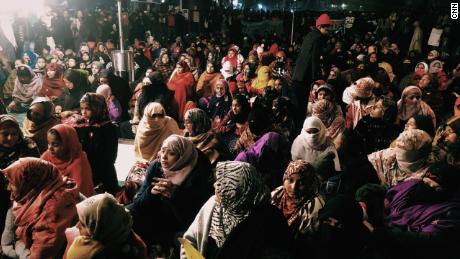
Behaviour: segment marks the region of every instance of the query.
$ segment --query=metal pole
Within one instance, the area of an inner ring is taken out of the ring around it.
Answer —
[[[120,46],[120,50],[123,51],[124,51],[123,38],[122,20],[121,11],[121,0],[119,0],[117,1],[118,7],[118,14],[119,30]]]
[[[291,33],[291,38],[290,42],[292,46],[293,43],[294,27],[295,11],[295,10],[293,10],[292,13],[292,18]]]
[[[182,6],[183,8],[182,1],[182,0],[180,0],[180,11],[182,11]]]

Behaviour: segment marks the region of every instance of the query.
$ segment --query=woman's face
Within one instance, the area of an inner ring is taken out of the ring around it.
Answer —
[[[100,52],[104,52],[105,50],[105,49],[104,45],[100,44],[98,47],[98,51]]]
[[[6,122],[7,125],[5,125],[1,128],[0,129],[0,146],[7,148],[11,148],[18,144],[20,136],[20,133],[16,127],[12,125],[8,125]]]
[[[242,112],[242,108],[239,102],[235,99],[232,102],[232,106],[231,108],[233,113],[236,115],[240,114]]]
[[[407,105],[414,105],[418,104],[419,100],[420,102],[421,96],[417,93],[413,94],[412,94],[405,97],[405,101]]]
[[[322,90],[318,92],[318,100],[327,100],[331,101],[332,97],[327,91],[323,90]]]
[[[35,123],[39,123],[43,121],[45,116],[45,107],[43,103],[36,103],[32,105],[31,106],[28,113],[29,115],[30,113],[30,120]]]
[[[274,88],[277,92],[281,92],[283,87],[282,81],[280,79],[276,79],[278,80],[275,80],[274,84]]]
[[[369,57],[369,62],[372,63],[378,62],[377,61],[377,56],[375,53],[373,55],[372,53]]]
[[[185,118],[184,123],[185,128],[188,133],[192,133],[193,131],[193,125],[192,121],[188,118]]]
[[[92,116],[92,111],[88,103],[86,102],[81,102],[80,104],[81,114],[86,120],[90,120]]]
[[[178,74],[182,73],[183,71],[183,67],[180,65],[176,65],[176,70]]]
[[[48,78],[50,78],[51,79],[55,77],[56,73],[56,71],[52,70],[47,70],[47,73],[46,71]]]
[[[177,154],[172,151],[166,147],[162,147],[160,151],[160,162],[162,167],[164,168],[168,168],[172,166],[178,159],[179,158],[178,155],[180,154]]]
[[[417,127],[416,122],[414,118],[410,118],[405,125],[405,131],[412,129],[417,129]]]
[[[383,117],[384,109],[382,100],[380,100],[374,105],[370,114],[372,118],[381,118]]]
[[[421,88],[425,88],[429,86],[430,82],[431,82],[430,77],[429,75],[422,75],[424,76],[420,79],[419,83],[419,87]]]
[[[416,73],[419,74],[423,74],[425,71],[425,66],[423,64],[419,64],[416,69]]]
[[[221,83],[217,83],[215,86],[215,93],[217,97],[222,97],[225,93],[225,86]]]
[[[90,58],[88,54],[86,53],[82,55],[82,60],[85,61],[89,61]]]
[[[61,139],[54,134],[48,133],[47,136],[48,147],[48,151],[55,157],[59,159],[64,159],[66,154],[64,149],[62,143]]]
[[[74,68],[76,66],[76,62],[75,59],[70,59],[69,58],[68,63],[69,68]]]
[[[212,63],[208,63],[206,68],[206,72],[210,74],[214,73],[214,65]]]
[[[37,64],[36,65],[38,69],[44,69],[46,67],[46,63],[44,59],[43,58],[39,58],[37,61]]]
[[[444,132],[445,138],[445,142],[449,144],[454,144],[459,142],[460,141],[457,134],[455,132],[450,126],[446,126],[446,128]]]
[[[168,55],[163,55],[161,59],[161,62],[164,64],[168,64],[169,63],[169,59]]]
[[[228,57],[230,58],[234,58],[236,54],[235,55],[235,51],[231,50],[228,52]]]
[[[18,76],[19,83],[20,82],[23,84],[28,84],[30,83],[32,78],[29,76]]]
[[[70,81],[64,78],[63,80],[65,84],[66,88],[69,88],[67,89],[72,90],[74,88],[74,84]]]
[[[297,199],[302,198],[305,192],[306,188],[305,184],[303,180],[300,175],[301,174],[293,174],[285,179],[283,183],[283,185],[285,192],[289,198]]]
[[[86,69],[86,64],[84,63],[80,63],[79,66],[79,68],[83,70]]]

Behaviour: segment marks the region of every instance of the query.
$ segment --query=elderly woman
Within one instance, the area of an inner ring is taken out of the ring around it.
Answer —
[[[211,122],[205,111],[197,108],[193,108],[195,109],[188,110],[185,115],[185,137],[192,141],[196,147],[200,150],[210,159],[211,165],[215,166],[218,161],[222,161],[227,160],[230,156],[230,152],[228,148],[224,142],[211,128]]]
[[[356,83],[356,87],[353,96],[353,100],[350,104],[347,109],[346,116],[346,125],[347,129],[354,129],[358,123],[362,118],[370,113],[376,101],[375,95],[373,93],[375,83],[373,79],[369,77],[359,79]]]
[[[47,133],[48,145],[48,150],[42,154],[41,158],[46,161],[48,161],[55,165],[63,177],[69,177],[76,181],[77,187],[81,193],[87,197],[89,197],[95,194],[92,176],[92,170],[85,152],[82,149],[82,145],[80,144],[76,130],[72,127],[66,124],[60,124],[51,128]]]
[[[172,135],[164,140],[159,155],[159,159],[155,160],[147,170],[145,180],[132,204],[127,206],[133,218],[133,228],[146,243],[149,248],[157,244],[167,250],[174,246],[174,236],[179,232],[183,232],[190,224],[204,202],[211,196],[213,191],[212,182],[212,170],[209,160],[202,152],[195,148],[192,142],[183,136]],[[147,251],[155,256],[161,256],[154,251]]]
[[[278,207],[283,212],[291,231],[296,239],[299,240],[313,230],[313,219],[317,217],[318,211],[325,205],[325,198],[319,191],[321,182],[320,181],[320,177],[315,171],[311,164],[302,160],[296,160],[291,162],[287,167],[283,177],[283,185],[275,189],[272,193],[272,204]]]
[[[139,124],[134,142],[134,152],[136,161],[149,163],[156,159],[159,151],[164,140],[172,134],[178,134],[181,132],[175,120],[168,116],[166,116],[166,112],[161,104],[156,102],[151,102],[146,106],[141,120]]]
[[[298,137],[293,142],[291,150],[292,160],[304,160],[307,162],[311,163],[315,162],[320,155],[324,153],[333,152],[335,155],[334,162],[336,171],[341,171],[340,164],[336,149],[333,142],[327,134],[327,130],[325,126],[319,118],[315,117],[308,117],[304,122],[302,130]]]
[[[229,111],[232,105],[232,98],[227,81],[223,79],[219,79],[214,86],[213,93],[208,104],[208,112],[210,116],[213,127],[219,124],[221,120],[225,117]]]
[[[436,127],[436,118],[435,114],[431,108],[428,104],[421,100],[422,96],[422,92],[419,87],[415,86],[406,87],[402,93],[401,98],[397,104],[398,108],[398,112],[397,123],[402,126],[412,117],[415,115],[421,115],[430,116],[433,121],[433,123]]]
[[[77,236],[72,240],[67,240],[70,246],[66,253],[65,258],[69,259],[90,258],[125,258],[142,259],[146,258],[146,247],[142,240],[136,235],[132,229],[133,222],[130,214],[122,205],[118,204],[114,197],[107,193],[96,195],[81,202],[76,205],[79,221],[76,228],[71,228],[66,230],[66,235],[71,237],[74,232]]]
[[[410,129],[401,133],[397,139],[396,148],[390,148],[372,153],[368,155],[368,159],[374,167],[380,180],[381,184],[393,186],[409,178],[420,178],[425,174],[427,167],[427,160],[432,148],[432,139],[426,132],[418,129]]]
[[[43,81],[42,77],[38,76],[28,65],[22,65],[17,68],[17,78],[14,85],[14,89],[12,95],[13,100],[8,106],[8,110],[12,112],[23,112],[28,109],[28,108],[35,97],[39,96],[39,93],[42,87]]]
[[[55,166],[48,162],[35,158],[23,158],[8,167],[2,171],[9,183],[8,187],[11,191],[11,196],[15,204],[9,219],[7,219],[8,224],[2,237],[2,249],[8,248],[10,257],[29,258],[60,258],[65,247],[65,229],[73,224],[77,213],[75,205],[78,199],[78,190],[73,184],[64,181]]]
[[[48,147],[47,138],[47,133],[50,128],[60,123],[60,120],[54,116],[54,106],[50,99],[43,97],[37,97],[31,104],[28,110],[27,115],[23,122],[23,128],[24,136],[34,140],[37,144],[40,154],[46,151]]]
[[[188,240],[205,258],[262,258],[269,256],[284,258],[289,256],[290,241],[291,237],[285,220],[281,212],[274,206],[270,204],[270,193],[256,169],[247,163],[234,161],[219,162],[216,171],[215,196],[211,197],[203,206],[193,222],[184,235],[184,239]],[[181,258],[186,258],[186,251],[182,248]]]

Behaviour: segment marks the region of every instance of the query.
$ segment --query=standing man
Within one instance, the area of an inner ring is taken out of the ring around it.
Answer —
[[[300,53],[296,61],[296,64],[293,76],[293,86],[296,92],[300,109],[296,117],[296,125],[297,129],[301,129],[306,113],[306,109],[308,101],[308,94],[310,90],[310,84],[317,79],[321,79],[320,58],[322,54],[322,49],[325,45],[326,41],[326,36],[330,27],[332,26],[332,22],[329,16],[324,13],[316,19],[316,28],[304,37]]]

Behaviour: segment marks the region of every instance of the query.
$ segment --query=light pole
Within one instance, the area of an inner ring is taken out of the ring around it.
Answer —
[[[114,71],[115,74],[123,78],[130,83],[134,81],[134,75],[135,71],[134,66],[134,56],[132,51],[126,51],[124,48],[123,32],[122,23],[122,17],[121,0],[117,0],[118,8],[118,18],[120,50],[115,50],[111,52]]]
[[[295,8],[291,10],[292,14],[292,18],[291,31],[291,38],[290,42],[292,46],[293,43],[294,29],[294,27],[295,14],[296,4],[296,0],[294,0],[294,7],[292,8]]]
[[[118,10],[118,20],[119,28],[120,50],[123,51],[124,51],[123,38],[122,18],[121,0],[117,0]]]

